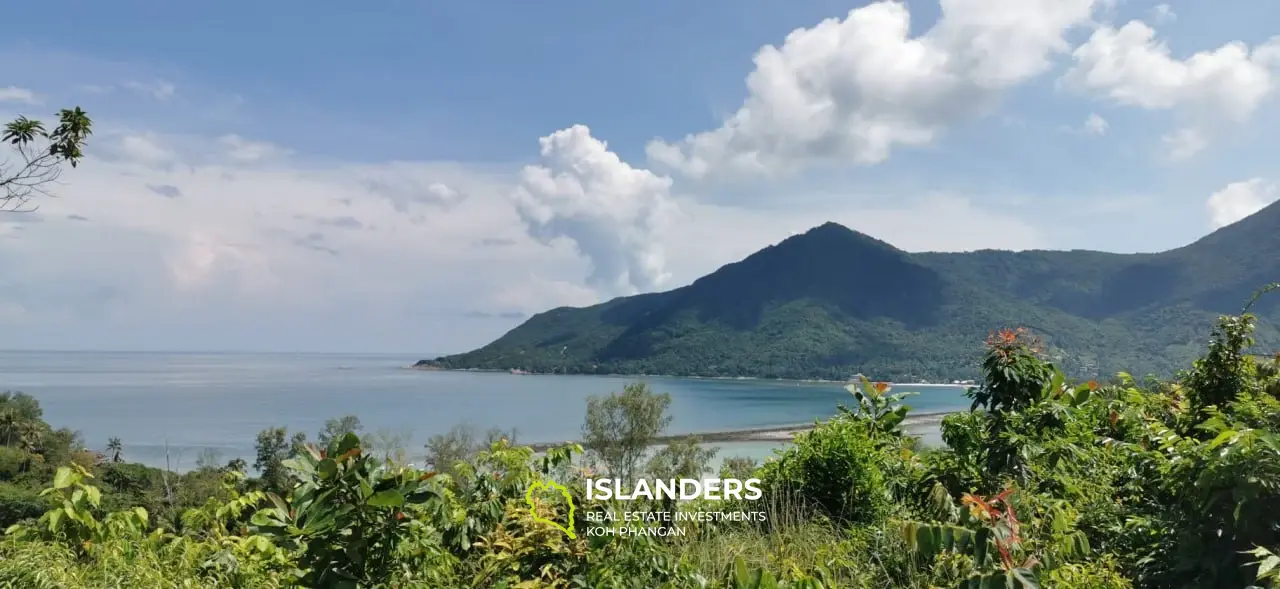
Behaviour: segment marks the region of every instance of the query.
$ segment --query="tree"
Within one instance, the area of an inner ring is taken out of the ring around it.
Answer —
[[[82,150],[92,131],[92,121],[81,108],[62,109],[59,114],[59,124],[51,131],[47,131],[42,122],[21,116],[6,124],[0,139],[9,144],[17,156],[18,162],[3,161],[0,165],[0,212],[29,212],[36,208],[24,208],[28,201],[35,196],[52,196],[47,187],[58,180],[64,163],[76,167],[83,156]]]
[[[720,473],[721,478],[735,478],[744,480],[751,478],[760,466],[757,460],[749,457],[726,457],[721,464]]]
[[[646,468],[649,476],[659,479],[677,479],[688,478],[701,479],[709,469],[710,462],[719,451],[715,447],[706,448],[700,445],[700,441],[695,435],[670,442],[650,459]]]
[[[259,471],[263,487],[270,490],[283,491],[288,488],[289,474],[283,463],[306,443],[306,434],[298,431],[290,438],[286,427],[276,427],[263,430],[257,435],[255,468]]]
[[[226,464],[225,469],[226,471],[230,471],[242,473],[246,472],[248,467],[247,462],[242,458],[237,457],[232,459]]]
[[[653,393],[645,383],[634,383],[625,386],[622,394],[612,393],[607,397],[592,396],[588,401],[587,413],[583,428],[584,447],[591,461],[601,466],[614,476],[629,481],[637,474],[638,465],[655,439],[669,424],[672,418],[667,413],[671,400],[670,395]]]
[[[517,433],[516,429],[506,430],[494,427],[486,431],[482,439],[477,439],[476,428],[471,424],[464,423],[453,426],[447,433],[432,435],[425,445],[426,451],[425,466],[439,473],[453,474],[454,466],[458,463],[472,458],[481,451],[490,449],[495,443],[504,440],[513,445],[517,442]]]
[[[381,428],[365,438],[365,442],[369,450],[368,454],[378,459],[388,468],[405,466],[408,461],[406,448],[412,438],[412,432],[408,430],[395,430],[387,428]]]
[[[358,417],[354,415],[348,415],[338,418],[332,418],[326,421],[324,428],[317,434],[317,442],[319,447],[326,448],[334,441],[342,438],[345,434],[349,433],[361,435],[362,426]]]
[[[40,446],[48,426],[42,420],[43,412],[37,400],[29,394],[18,392],[6,392],[0,393],[0,443],[7,446],[16,445],[30,450]]]
[[[468,424],[454,425],[446,434],[437,434],[430,437],[425,445],[426,451],[426,466],[440,473],[453,474],[454,466],[459,462],[470,458],[474,452],[476,447],[474,428]]]
[[[198,471],[215,471],[220,470],[220,465],[222,462],[222,454],[217,448],[204,448],[199,453],[196,460],[196,467]]]
[[[109,453],[111,453],[111,461],[114,463],[121,463],[122,443],[119,437],[110,437],[107,444],[106,448]]]

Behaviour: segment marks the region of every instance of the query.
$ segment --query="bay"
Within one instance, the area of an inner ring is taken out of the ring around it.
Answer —
[[[328,418],[356,414],[369,432],[395,433],[413,461],[421,458],[426,439],[459,423],[516,430],[521,443],[552,442],[579,438],[588,396],[620,391],[627,383],[644,380],[656,391],[671,393],[673,420],[666,433],[724,431],[807,423],[834,415],[838,404],[853,402],[840,383],[565,375],[517,375],[502,373],[423,371],[405,368],[423,355],[94,352],[8,352],[0,352],[0,390],[25,391],[40,400],[46,422],[80,431],[88,448],[102,449],[112,435],[121,439],[126,460],[183,471],[192,468],[201,452],[215,451],[223,461],[239,457],[253,464],[255,436],[264,428],[282,426],[314,436]],[[968,407],[960,387],[938,386],[897,388],[921,392],[908,401],[916,412],[954,411]],[[749,456],[759,459],[778,446],[777,442],[719,442],[720,456]]]

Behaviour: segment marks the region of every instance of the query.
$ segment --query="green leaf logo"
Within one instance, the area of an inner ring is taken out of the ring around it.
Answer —
[[[534,520],[546,523],[564,532],[571,539],[575,539],[576,535],[574,531],[574,516],[575,508],[571,495],[566,487],[550,480],[534,482],[527,490],[525,496]],[[541,489],[549,489],[558,490],[566,499],[569,509],[567,526],[539,517],[536,511],[533,494]]]

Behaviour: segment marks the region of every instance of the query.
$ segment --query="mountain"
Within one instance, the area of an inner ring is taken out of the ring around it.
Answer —
[[[534,316],[489,345],[473,351],[419,362],[420,366],[453,369],[515,369],[532,372],[843,379],[855,373],[899,381],[975,378],[983,340],[994,329],[1023,326],[1043,338],[1048,352],[1067,372],[1079,377],[1111,376],[1116,372],[1169,375],[1199,355],[1218,315],[1237,312],[1256,289],[1280,279],[1280,202],[1249,217],[1181,248],[1154,254],[1118,254],[1093,251],[979,251],[960,253],[909,253],[835,223],[827,223],[729,264],[685,287],[666,292],[624,297],[586,308],[557,308]],[[1271,352],[1280,344],[1280,295],[1259,300],[1258,351]]]

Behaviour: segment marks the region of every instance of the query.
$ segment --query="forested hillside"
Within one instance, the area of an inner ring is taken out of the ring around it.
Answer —
[[[680,289],[620,298],[587,308],[558,308],[536,315],[494,342],[475,351],[421,362],[422,367],[568,373],[604,373],[844,379],[855,372],[897,381],[974,378],[981,339],[990,331],[1012,325],[1025,325],[1045,340],[1049,355],[1074,376],[1108,376],[1120,370],[1168,375],[1195,356],[1218,314],[1237,312],[1255,288],[1280,277],[1280,204],[1274,205],[1185,247],[1156,254],[1119,254],[1091,251],[982,251],[959,253],[909,253],[837,224],[827,223],[726,266]],[[1274,300],[1259,302],[1258,342],[1266,349],[1280,342],[1280,313]]]

